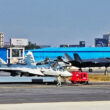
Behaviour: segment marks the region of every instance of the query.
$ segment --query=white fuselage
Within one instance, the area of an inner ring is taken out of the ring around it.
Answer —
[[[66,70],[55,70],[51,68],[47,69],[48,68],[42,68],[41,72],[45,75],[54,76],[59,76],[60,75],[64,77],[68,77],[72,76],[72,74]]]
[[[0,70],[9,71],[14,71],[18,72],[16,71],[20,72],[27,73],[35,75],[39,75],[43,76],[44,74],[40,71],[42,70],[38,68],[34,68],[20,67],[9,67],[11,68],[7,67],[0,67]]]

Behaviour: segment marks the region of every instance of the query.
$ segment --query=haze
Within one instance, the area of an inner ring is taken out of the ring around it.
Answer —
[[[5,34],[5,41],[10,41],[8,40],[12,37],[17,38],[28,38],[30,41],[35,42],[40,45],[46,44],[48,45],[57,46],[61,44],[77,44],[81,40],[85,40],[87,45],[89,46],[94,44],[94,38],[97,37],[102,37],[102,35],[110,31],[110,4],[110,0],[0,0],[0,32],[4,32]]]

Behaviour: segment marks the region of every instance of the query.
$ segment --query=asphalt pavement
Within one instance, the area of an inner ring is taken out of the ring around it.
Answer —
[[[103,82],[100,84],[95,83],[88,85],[64,85],[61,87],[56,87],[56,85],[52,85],[28,84],[0,84],[0,104],[6,104],[29,103],[42,103],[59,102],[71,102],[88,101],[110,101],[110,84],[108,83],[103,83]]]

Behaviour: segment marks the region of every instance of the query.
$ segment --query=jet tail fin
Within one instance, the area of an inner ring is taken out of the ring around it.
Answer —
[[[76,53],[74,55],[75,62],[76,61],[80,63],[82,63],[83,62],[79,55]]]
[[[73,61],[72,57],[70,57],[66,52],[64,55],[68,61]]]
[[[36,65],[36,63],[32,52],[29,51],[25,57],[24,62],[25,63],[28,65]]]

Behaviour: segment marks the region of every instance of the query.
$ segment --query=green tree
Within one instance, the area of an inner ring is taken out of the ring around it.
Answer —
[[[35,44],[37,43],[28,42],[30,43],[25,47],[26,50],[35,49],[39,49],[41,47]]]

